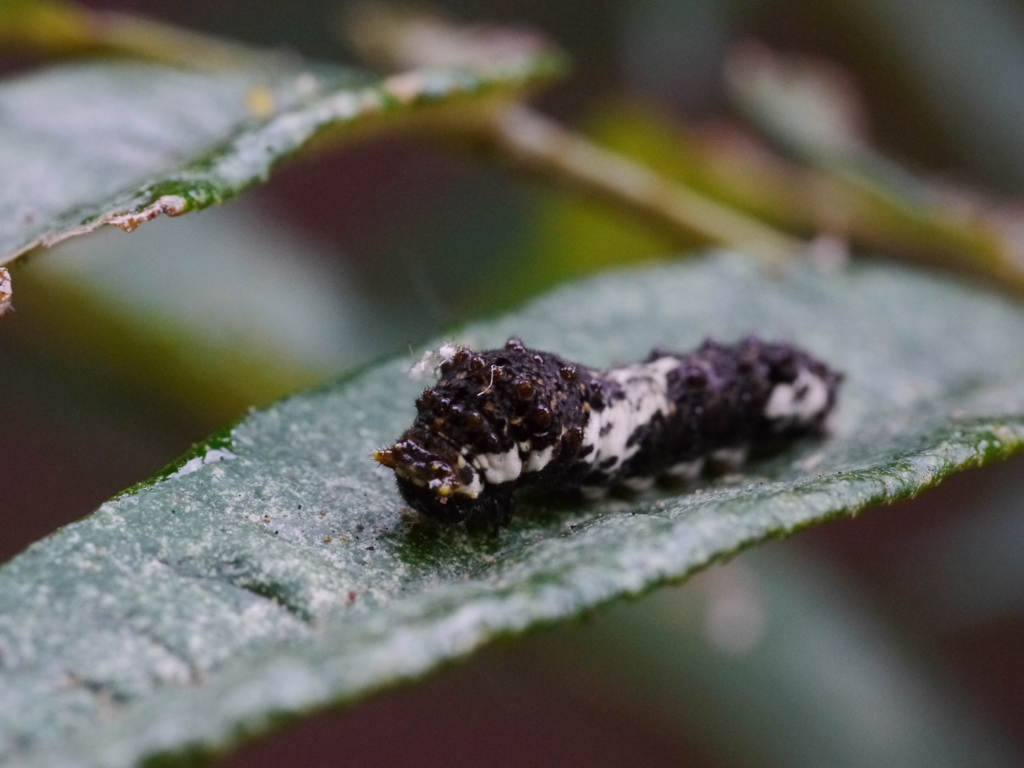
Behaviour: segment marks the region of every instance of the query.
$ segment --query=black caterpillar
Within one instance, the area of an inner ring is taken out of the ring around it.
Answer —
[[[736,467],[750,450],[765,454],[799,437],[821,435],[843,376],[795,346],[749,338],[731,346],[708,341],[691,354],[675,354],[656,349],[643,364],[600,370],[569,362],[554,354],[532,350],[513,337],[502,349],[475,352],[452,346],[444,347],[438,382],[416,399],[417,418],[393,446],[373,453],[379,463],[394,470],[401,495],[415,510],[443,522],[506,524],[514,512],[514,491],[527,486],[550,491],[578,490],[592,498],[616,486],[638,491],[651,486],[657,478],[694,479],[707,461]]]

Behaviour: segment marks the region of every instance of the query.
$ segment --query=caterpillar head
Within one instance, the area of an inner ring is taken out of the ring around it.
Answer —
[[[415,427],[406,432],[392,447],[378,450],[374,454],[375,461],[395,471],[401,494],[419,511],[438,516],[422,506],[435,507],[456,504],[463,499],[475,499],[483,488],[478,475],[449,440],[427,429]]]

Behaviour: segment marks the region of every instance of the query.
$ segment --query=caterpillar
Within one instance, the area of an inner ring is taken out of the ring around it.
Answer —
[[[516,490],[529,487],[552,492],[574,491],[593,499],[616,487],[641,492],[659,479],[682,481],[695,479],[708,464],[738,468],[749,452],[765,453],[780,449],[797,438],[822,435],[826,418],[834,408],[842,375],[795,346],[749,337],[731,346],[709,340],[692,353],[678,354],[656,348],[642,363],[602,370],[567,361],[555,354],[530,349],[514,337],[503,348],[477,352],[452,345],[442,347],[437,382],[416,400],[417,417],[393,446],[375,451],[375,461],[395,471],[399,492],[410,508],[444,523],[484,523],[496,528],[507,524],[513,515]]]

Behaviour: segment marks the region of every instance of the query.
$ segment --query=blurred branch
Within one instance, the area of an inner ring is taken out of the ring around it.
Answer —
[[[589,139],[532,110],[519,100],[490,104],[488,108],[444,116],[426,127],[443,139],[461,139],[548,180],[583,191],[656,224],[690,246],[695,241],[736,249],[778,262],[798,251],[804,243],[758,220],[662,176],[650,168],[592,143]],[[527,31],[457,25],[413,11],[367,3],[346,14],[343,31],[357,52],[364,58],[391,68],[434,66],[464,66],[479,70],[504,62],[533,57],[545,47],[540,37]]]
[[[874,150],[865,138],[867,121],[855,87],[844,72],[819,62],[784,60],[758,46],[743,45],[728,63],[727,80],[742,108],[798,162],[787,161],[748,141],[747,146],[680,132],[679,141],[688,143],[693,166],[677,179],[610,150],[512,100],[457,114],[447,114],[425,126],[437,137],[462,140],[555,183],[574,188],[645,219],[690,245],[695,241],[748,251],[775,261],[799,249],[803,242],[784,231],[826,236],[889,255],[987,278],[1016,293],[1024,293],[1024,210],[996,205],[973,193],[920,180]],[[361,56],[389,67],[458,66],[481,68],[503,58],[536,55],[538,37],[522,31],[457,25],[436,17],[370,3],[349,14],[345,30]]]
[[[806,166],[806,176],[826,197],[825,204],[832,212],[831,224],[842,228],[837,233],[861,246],[988,278],[1017,293],[1024,292],[1024,208],[988,201],[975,192],[918,178],[874,149],[866,135],[867,116],[853,80],[830,63],[802,57],[784,57],[756,44],[747,43],[736,47],[727,64],[726,81],[739,107],[788,155]]]
[[[94,10],[67,0],[0,0],[0,44],[11,50],[55,56],[73,56],[91,54],[126,56],[195,69],[218,70],[268,65],[281,58],[284,54],[270,53],[146,17],[107,10]]]
[[[646,166],[600,146],[522,104],[493,112],[477,130],[477,137],[490,144],[495,152],[508,157],[535,174],[575,188],[645,218],[677,235],[758,255],[779,261],[799,250],[803,243],[762,222],[657,173]]]

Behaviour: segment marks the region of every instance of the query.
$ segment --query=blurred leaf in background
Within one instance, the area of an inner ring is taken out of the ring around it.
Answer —
[[[168,408],[188,410],[215,425],[232,419],[253,405],[263,404],[361,364],[398,344],[395,331],[374,317],[376,308],[354,288],[339,262],[327,250],[276,223],[258,206],[246,202],[210,211],[184,222],[155,221],[129,237],[112,229],[67,242],[19,272],[23,309],[45,328],[49,347],[110,371],[110,375],[164,401]]]

